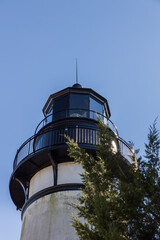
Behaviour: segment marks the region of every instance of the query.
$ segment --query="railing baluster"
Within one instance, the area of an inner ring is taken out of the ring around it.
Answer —
[[[124,146],[122,142],[122,155],[124,158]]]
[[[76,143],[78,143],[78,126],[76,126]]]
[[[91,129],[91,144],[93,144],[93,129]]]
[[[28,149],[28,156],[30,153],[29,154],[30,150],[30,140],[29,142],[28,146],[29,144]]]

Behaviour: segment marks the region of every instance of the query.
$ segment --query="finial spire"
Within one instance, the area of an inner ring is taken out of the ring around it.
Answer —
[[[72,85],[74,86],[71,87],[76,88],[82,88],[82,87],[78,82],[78,68],[77,57],[76,60],[76,83]]]
[[[76,60],[76,84],[78,84],[78,68],[77,57]]]

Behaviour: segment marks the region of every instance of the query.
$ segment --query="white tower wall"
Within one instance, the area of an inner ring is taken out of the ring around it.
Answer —
[[[70,204],[76,201],[77,197],[81,192],[78,190],[67,190],[63,191],[60,191],[45,195],[39,198],[30,204],[25,211],[22,218],[23,224],[22,222],[21,240],[77,240],[78,238],[75,233],[74,229],[71,225],[72,217],[72,213],[76,211],[73,208]],[[57,169],[57,186],[60,186],[61,184],[74,183],[81,183],[81,179],[80,174],[83,171],[81,166],[72,162],[58,164]],[[53,170],[52,165],[43,169],[34,175],[31,180],[30,183],[29,197],[32,197],[40,191],[48,188],[55,185],[54,184]]]

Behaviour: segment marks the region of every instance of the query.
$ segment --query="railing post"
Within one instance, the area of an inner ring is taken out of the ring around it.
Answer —
[[[29,156],[30,146],[30,141],[29,141],[28,154]]]
[[[124,146],[122,142],[122,155],[124,158]]]
[[[78,143],[78,126],[76,126],[76,143]]]

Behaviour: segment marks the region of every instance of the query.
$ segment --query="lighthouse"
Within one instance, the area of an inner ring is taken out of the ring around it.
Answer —
[[[97,133],[97,120],[99,116],[113,133],[113,145],[115,151],[120,150],[125,159],[128,164],[133,163],[134,150],[119,136],[117,128],[110,119],[111,114],[107,99],[102,96],[95,91],[89,88],[83,88],[78,82],[72,86],[50,95],[43,108],[44,119],[38,124],[32,137],[28,139],[21,145],[16,154],[13,165],[13,171],[10,179],[9,188],[11,197],[17,209],[21,211],[22,223],[21,240],[74,240],[78,239],[74,229],[71,225],[73,208],[70,204],[75,202],[83,187],[80,175],[83,171],[81,165],[73,162],[75,161],[69,158],[67,151],[66,139],[64,135],[68,136],[76,142],[89,153],[95,156],[96,152],[96,145],[99,141]]]

